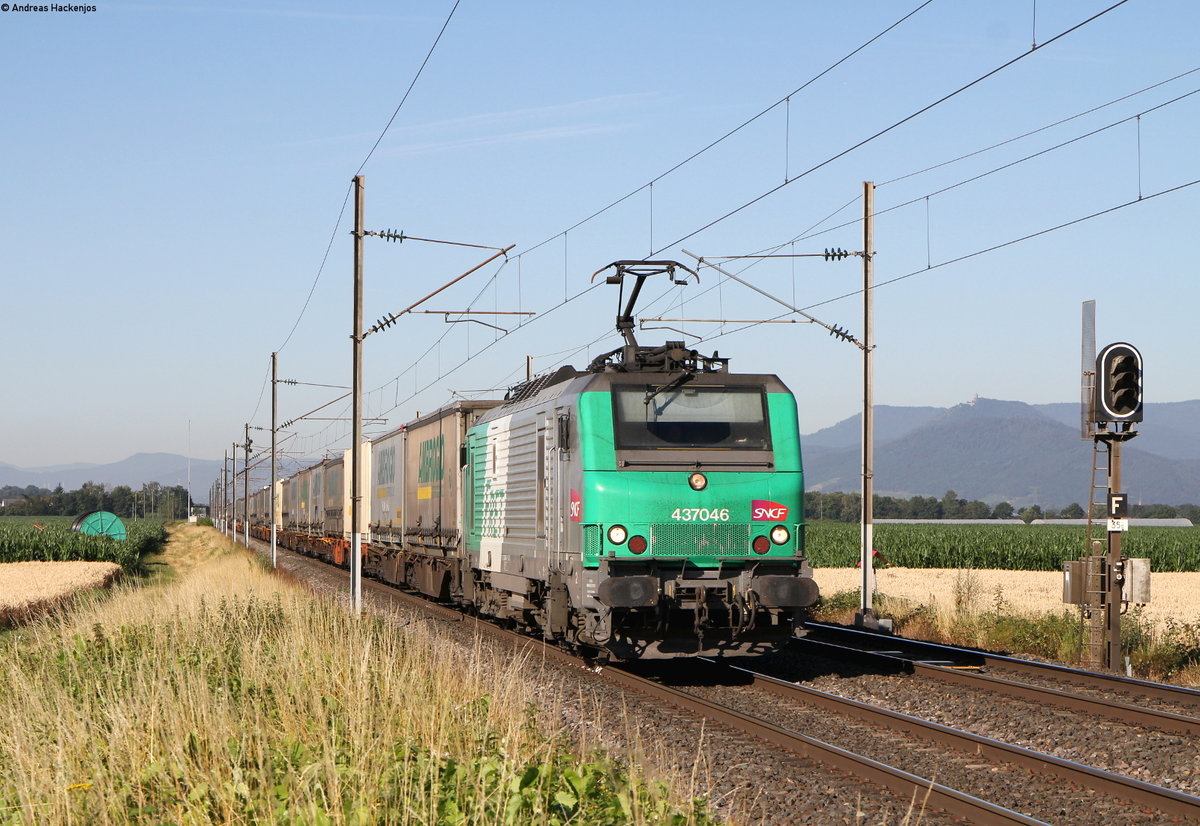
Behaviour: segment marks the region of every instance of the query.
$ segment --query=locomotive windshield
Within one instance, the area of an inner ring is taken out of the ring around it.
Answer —
[[[764,387],[744,386],[703,386],[687,385],[666,389],[645,385],[613,387],[616,448],[628,450],[675,448],[752,450],[769,450],[771,445]]]

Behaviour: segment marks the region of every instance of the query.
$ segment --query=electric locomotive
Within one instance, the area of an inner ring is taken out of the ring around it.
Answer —
[[[470,600],[481,612],[511,620],[569,644],[621,659],[763,653],[792,636],[794,610],[812,605],[819,595],[804,551],[802,467],[795,400],[777,376],[730,373],[727,359],[704,356],[676,341],[660,347],[639,347],[633,333],[633,307],[645,278],[684,267],[676,262],[617,262],[610,283],[636,278],[628,304],[616,322],[627,344],[596,359],[585,372],[567,367],[514,388],[504,403],[483,413],[466,434],[463,483],[463,539],[471,570]]]

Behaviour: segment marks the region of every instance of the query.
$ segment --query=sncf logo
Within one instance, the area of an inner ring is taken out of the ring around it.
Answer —
[[[779,503],[766,500],[752,500],[752,521],[782,521],[788,519],[789,507]]]

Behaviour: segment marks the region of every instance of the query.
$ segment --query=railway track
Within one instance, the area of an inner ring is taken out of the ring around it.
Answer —
[[[888,757],[889,747],[836,744],[800,731],[801,726],[785,724],[749,702],[750,708],[699,696],[695,691],[636,673],[634,668],[592,668],[588,678],[604,682],[626,694],[641,697],[631,705],[673,708],[687,718],[708,720],[710,742],[720,742],[719,730],[757,743],[752,752],[764,766],[779,762],[783,751],[862,784],[856,791],[864,808],[871,809],[870,787],[876,788],[881,807],[911,800],[925,810],[922,823],[940,822],[932,810],[939,810],[952,820],[981,824],[1016,824],[1098,822],[1095,818],[1074,816],[1061,819],[1045,807],[1006,806],[991,800],[995,777],[976,790],[955,788],[932,778],[933,772],[919,773],[906,769]],[[1200,798],[968,733],[726,665],[711,664],[712,679],[778,698],[772,709],[803,706],[824,717],[838,716],[861,728],[876,729],[920,749],[950,749],[976,768],[986,759],[989,776],[1000,765],[1005,777],[1035,777],[1036,783],[1026,797],[1045,796],[1046,779],[1059,784],[1055,798],[1059,813],[1078,807],[1136,814],[1135,819],[1103,816],[1103,822],[1200,822]],[[364,590],[460,625],[470,621],[471,630],[578,674],[585,664],[570,654],[544,642],[473,618],[381,584],[364,582]],[[785,813],[768,822],[789,822]],[[1104,796],[1098,805],[1094,795]]]
[[[827,655],[859,659],[885,668],[890,666],[918,677],[1086,713],[1124,723],[1194,736],[1200,735],[1200,691],[1194,689],[973,650],[872,633],[825,623],[804,623],[808,635],[793,642],[795,648],[825,651]]]
[[[712,661],[711,668],[726,673],[726,677],[715,677],[713,681],[730,685],[738,683],[755,692],[771,694],[785,700],[788,705],[815,710],[876,727],[882,731],[902,733],[907,738],[949,749],[958,754],[988,761],[994,769],[1012,774],[1016,783],[1024,782],[1023,774],[1029,773],[1063,782],[1074,788],[1090,790],[1100,795],[1158,811],[1168,821],[1176,818],[1183,822],[1200,822],[1200,798],[1188,794],[966,731],[773,677],[748,669]]]

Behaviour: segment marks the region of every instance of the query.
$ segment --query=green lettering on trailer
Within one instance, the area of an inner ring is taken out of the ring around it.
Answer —
[[[444,465],[443,459],[444,449],[444,436],[440,434],[438,436],[422,441],[419,448],[418,484],[424,484],[443,481]]]

